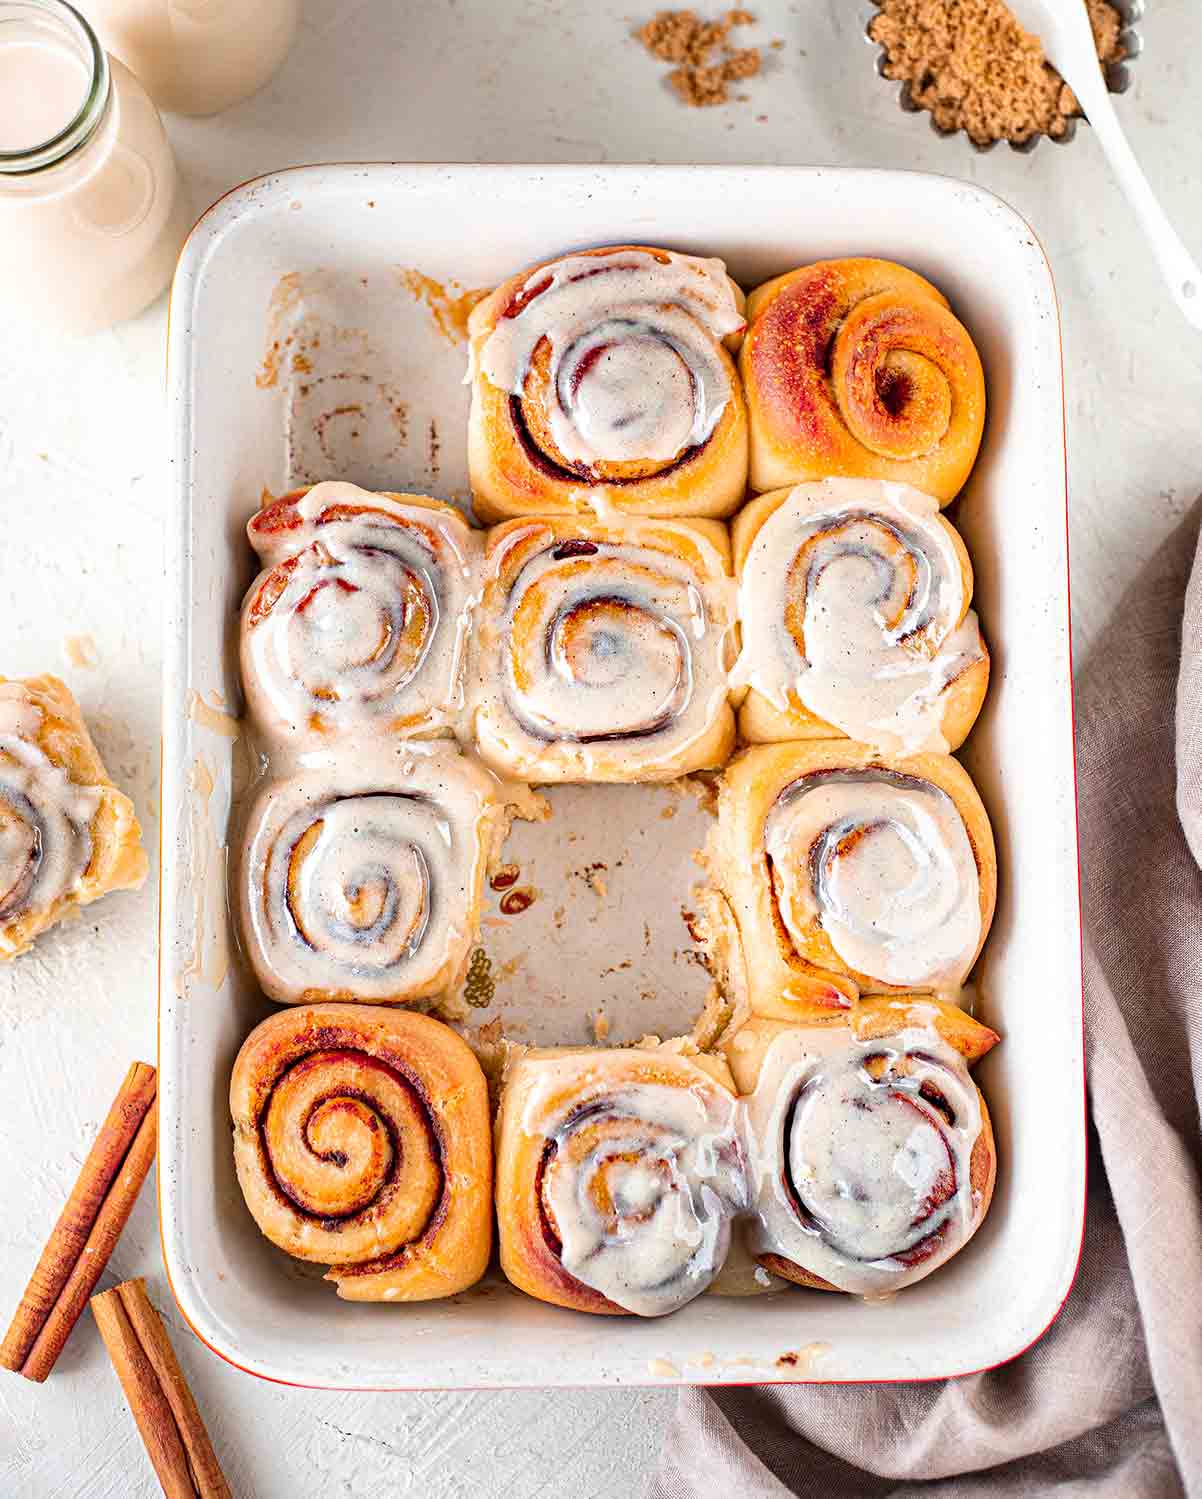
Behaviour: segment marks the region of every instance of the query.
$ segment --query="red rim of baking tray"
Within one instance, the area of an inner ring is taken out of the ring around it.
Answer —
[[[1066,594],[1069,659],[1069,702],[1073,752],[1073,831],[1077,854],[1077,897],[1081,951],[1082,1094],[1084,1115],[1081,1226],[1076,1259],[1066,1291],[1045,1326],[1021,1348],[996,1362],[947,1375],[879,1380],[857,1379],[743,1379],[714,1382],[686,1379],[553,1386],[564,1389],[647,1388],[736,1388],[765,1384],[797,1386],[812,1384],[840,1385],[929,1383],[965,1378],[1005,1366],[1020,1357],[1045,1336],[1061,1314],[1077,1282],[1083,1250],[1088,1196],[1088,1107],[1084,1053],[1084,963],[1081,858],[1079,834],[1075,696],[1072,665],[1072,599],[1066,407],[1062,323],[1059,300],[1050,260],[1040,237],[1027,219],[1002,196],[972,184],[965,184],[996,198],[1024,225],[1044,261],[1052,287],[1061,377],[1061,434],[1065,476],[1064,515],[1066,550]],[[422,1385],[323,1385],[285,1379],[246,1367],[206,1339],[187,1316],[171,1277],[164,1238],[161,1173],[155,1173],[159,1236],[165,1277],[180,1316],[198,1341],[229,1366],[264,1382],[290,1388],[369,1393],[433,1392],[441,1387]],[[198,216],[185,243],[185,248],[197,228],[229,197],[247,187],[284,174],[334,166],[367,167],[410,164],[373,161],[352,161],[335,163],[305,163],[248,178],[222,193]],[[163,884],[162,739],[160,743],[158,954],[156,968],[156,1068],[160,1059],[161,1025]],[[445,1389],[488,1392],[521,1389],[529,1386],[503,1385],[453,1385]],[[544,170],[544,163],[504,163],[507,167]],[[440,162],[416,164],[432,167],[479,165],[475,163]],[[605,163],[605,167],[630,166],[647,168],[649,164]],[[959,182],[963,180],[940,173],[918,173]],[[169,348],[171,299],[168,295],[167,344]]]

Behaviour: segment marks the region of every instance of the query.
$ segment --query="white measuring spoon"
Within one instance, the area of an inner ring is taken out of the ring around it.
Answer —
[[[1143,228],[1165,282],[1182,313],[1193,327],[1202,331],[1202,272],[1164,213],[1136,159],[1119,122],[1101,72],[1085,5],[1079,0],[1007,0],[1020,26],[1041,39],[1045,55],[1073,90],[1106,155],[1118,183]]]

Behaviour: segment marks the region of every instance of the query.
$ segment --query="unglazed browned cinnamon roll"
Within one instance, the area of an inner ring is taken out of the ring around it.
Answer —
[[[455,1294],[477,1282],[487,1266],[491,1243],[492,1144],[487,1084],[467,1043],[445,1025],[425,1015],[372,1007],[329,1004],[277,1013],[257,1027],[240,1050],[229,1086],[236,1170],[247,1205],[265,1237],[296,1258],[328,1264],[340,1297],[359,1301],[426,1300]]]
[[[502,1269],[513,1284],[540,1300],[595,1313],[657,1316],[672,1312],[702,1292],[718,1273],[729,1246],[731,1218],[746,1205],[746,1180],[729,1077],[719,1059],[686,1057],[663,1050],[627,1050],[532,1054],[513,1065],[506,1076],[498,1125],[497,1208]]]
[[[562,518],[507,522],[488,533],[473,685],[473,727],[479,752],[492,766],[534,782],[669,780],[692,770],[724,764],[733,747],[735,729],[726,680],[734,645],[733,596],[726,531],[718,522],[633,519],[609,523]]]
[[[0,678],[0,960],[25,952],[36,937],[74,907],[92,902],[110,891],[140,887],[146,876],[147,862],[133,805],[111,782],[74,699],[64,683],[49,675],[21,681]]]
[[[813,1023],[823,1018],[834,1022],[859,993],[919,990],[952,992],[968,975],[989,930],[996,898],[996,856],[988,816],[968,775],[950,755],[887,757],[851,740],[755,746],[738,756],[723,775],[716,826],[705,856],[711,876],[734,918],[749,1005],[754,1013]]]
[[[753,1188],[752,1248],[763,1267],[804,1286],[866,1294],[884,1294],[927,1276],[965,1245],[982,1222],[992,1197],[997,1152],[984,1100],[967,1071],[999,1038],[955,1007],[915,996],[859,1002],[845,1027],[802,1028],[771,1020],[753,1020],[725,1043],[733,1072],[745,1099],[742,1118]]]
[[[477,932],[485,869],[515,813],[538,816],[537,802],[525,789],[502,784],[476,761],[449,746],[399,742],[393,747],[369,747],[311,758],[288,781],[267,783],[252,807],[239,880],[240,915],[245,949],[264,992],[277,1001],[296,1004],[321,999],[399,1002],[436,995],[451,987],[462,973]]]
[[[470,320],[472,405],[469,429],[469,467],[476,511],[483,519],[612,511],[649,515],[725,516],[741,502],[746,486],[747,428],[739,377],[723,343],[743,330],[742,297],[720,262],[647,247],[621,246],[586,251],[542,263],[507,280],[474,309]]]
[[[879,478],[909,483],[946,504],[960,491],[972,467],[981,441],[985,412],[984,378],[976,347],[937,289],[912,271],[887,261],[855,258],[818,262],[773,279],[754,291],[747,302],[749,327],[740,359],[751,425],[751,485],[759,491],[832,476]]]
[[[742,649],[731,682],[750,689],[740,711],[740,733],[751,742],[848,736],[892,753],[954,750],[963,742],[981,707],[988,683],[989,658],[971,602],[973,570],[960,536],[938,512],[938,502],[907,485],[872,480],[831,479],[766,494],[745,507],[733,524]]]
[[[336,733],[367,731],[421,737],[451,732],[461,711],[463,657],[476,590],[480,547],[478,535],[452,506],[420,496],[369,493],[347,483],[326,482],[269,503],[248,522],[248,537],[266,566],[247,594],[242,613],[241,660],[245,692],[254,717],[267,734],[306,744],[320,744]]]

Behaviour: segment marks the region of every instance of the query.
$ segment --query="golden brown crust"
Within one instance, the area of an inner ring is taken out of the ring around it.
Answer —
[[[713,673],[724,675],[733,653],[734,629],[729,537],[722,522],[634,517],[601,521],[562,516],[509,519],[487,533],[483,592],[476,625],[476,655],[485,686],[474,717],[473,734],[480,757],[499,772],[539,783],[562,781],[629,782],[672,780],[697,769],[721,767],[729,758],[735,746],[735,719],[727,691],[698,731],[674,742],[671,722],[642,734],[615,735],[588,741],[537,736],[516,710],[513,684],[524,682],[548,647],[540,628],[549,616],[537,607],[537,581],[518,597],[519,580],[527,565],[556,547],[627,546],[632,570],[655,569],[657,554],[685,568],[706,608],[708,639],[700,641],[682,629],[679,637],[688,649],[717,650]],[[566,560],[587,581],[590,560],[584,555]],[[698,680],[698,694],[708,689]]]
[[[480,369],[479,353],[502,318],[520,303],[528,278],[563,257],[551,257],[508,278],[473,309],[469,325],[472,353],[472,404],[469,422],[469,466],[475,512],[486,524],[513,517],[587,514],[595,508],[591,495],[599,492],[601,508],[633,515],[723,518],[738,507],[746,491],[748,436],[746,411],[739,374],[725,346],[715,346],[730,382],[730,397],[712,435],[698,447],[681,451],[668,461],[600,465],[600,473],[563,461],[551,437],[546,405],[546,359],[536,351],[534,366],[521,399],[492,385]],[[623,250],[643,250],[663,260],[667,252],[648,246],[606,246],[582,253],[600,256]],[[743,295],[731,283],[739,306]]]
[[[979,357],[971,338],[935,287],[908,269],[883,260],[853,258],[818,262],[770,280],[752,293],[748,302],[749,327],[740,358],[751,427],[751,485],[758,492],[801,481],[840,475],[905,481],[947,503],[960,491],[976,459],[985,420],[985,385]]]
[[[712,881],[726,898],[738,928],[751,1013],[808,1024],[841,1022],[860,993],[901,993],[905,988],[853,970],[838,955],[824,929],[816,921],[806,933],[803,948],[795,947],[778,906],[764,846],[766,822],[781,793],[800,777],[825,770],[878,768],[930,782],[951,797],[964,825],[977,864],[981,921],[978,954],[992,922],[997,890],[996,852],[988,816],[973,783],[958,762],[949,755],[884,756],[850,739],[751,746],[737,755],[727,768],[720,791],[718,821],[707,847],[707,863]]]
[[[542,1179],[550,1143],[546,1132],[600,1070],[614,1088],[634,1084],[692,1088],[724,1082],[725,1070],[705,1067],[665,1045],[654,1050],[565,1050],[528,1054],[506,1071],[497,1123],[496,1208],[501,1266],[509,1281],[528,1295],[553,1304],[597,1314],[625,1315],[624,1309],[573,1276],[560,1261],[556,1236],[542,1193]],[[576,1056],[580,1069],[565,1069],[556,1088],[543,1095],[548,1065]]]
[[[236,1167],[246,1203],[264,1235],[295,1257],[334,1265],[327,1275],[345,1300],[434,1300],[474,1285],[487,1267],[491,1241],[492,1138],[486,1081],[468,1045],[450,1028],[425,1015],[370,1006],[323,1004],[273,1014],[246,1039],[235,1064],[230,1089]]]
[[[6,919],[0,917],[0,960],[26,951],[39,934],[56,923],[70,908],[89,903],[114,890],[139,888],[147,875],[147,857],[141,842],[141,831],[132,802],[111,781],[74,698],[62,681],[48,674],[22,680],[0,677],[0,685],[21,689],[20,696],[38,714],[38,727],[29,742],[77,786],[96,788],[98,802],[90,822],[91,856],[76,886],[46,904],[14,909]],[[0,783],[6,764],[14,764],[12,757],[0,747]]]
[[[790,707],[782,710],[753,688],[748,688],[738,710],[739,737],[750,744],[849,737],[842,731],[807,708],[795,693],[790,693]],[[990,660],[987,650],[982,658],[973,661],[942,694],[943,710],[939,726],[950,753],[960,748],[974,724],[986,697],[990,674]],[[763,526],[789,499],[795,486],[789,485],[751,499],[731,522],[732,557],[736,579],[741,581],[750,552]],[[941,515],[935,518],[951,544],[959,565],[963,607],[952,628],[959,626],[970,608],[973,591],[973,570],[968,551],[958,531]]]

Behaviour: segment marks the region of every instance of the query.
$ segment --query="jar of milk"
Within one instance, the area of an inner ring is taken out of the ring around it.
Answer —
[[[290,49],[298,22],[298,0],[79,0],[109,53],[124,62],[138,77],[161,110],[189,115],[208,115],[223,111],[255,93],[275,74]]]
[[[134,315],[154,300],[168,283],[192,220],[162,123],[144,88],[121,63],[108,57],[85,19],[64,0],[0,0],[0,307],[69,331],[90,332]]]

